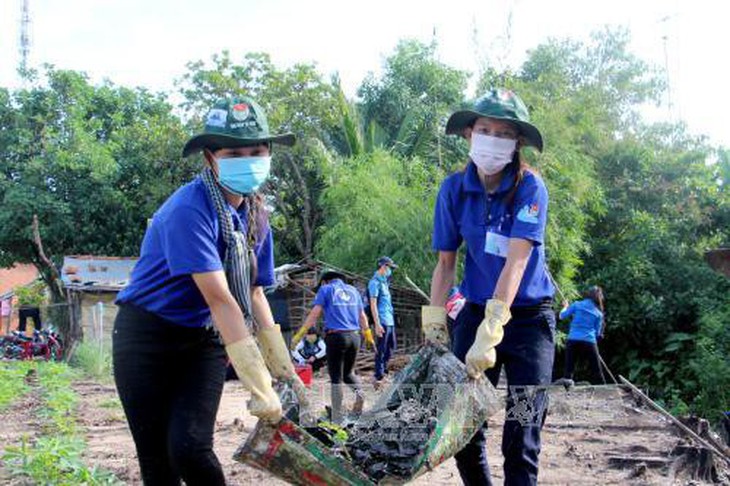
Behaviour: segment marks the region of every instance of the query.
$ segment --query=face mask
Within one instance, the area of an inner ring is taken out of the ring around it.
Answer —
[[[392,275],[392,271],[391,268],[387,267],[385,270],[384,276],[387,278],[391,276]]]
[[[227,190],[234,194],[241,195],[251,194],[257,190],[266,180],[270,172],[271,156],[258,156],[256,157],[239,157],[218,159],[219,177],[220,184]]]
[[[487,175],[494,175],[501,171],[505,166],[511,162],[516,148],[516,140],[506,139],[491,136],[477,133],[472,133],[471,142],[471,148],[469,154],[472,161]]]

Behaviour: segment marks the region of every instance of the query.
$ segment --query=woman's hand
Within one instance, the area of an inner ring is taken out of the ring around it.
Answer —
[[[496,363],[496,347],[502,340],[504,333],[503,328],[510,320],[511,314],[507,305],[502,301],[495,299],[491,299],[487,301],[485,308],[485,316],[478,329],[476,337],[466,356],[467,373],[473,378],[480,378],[486,370],[493,367]]]
[[[271,376],[264,361],[263,357],[253,337],[249,336],[226,346],[226,351],[241,383],[252,394],[248,404],[249,413],[261,419],[277,423],[282,417],[282,407],[278,395],[273,391]]]

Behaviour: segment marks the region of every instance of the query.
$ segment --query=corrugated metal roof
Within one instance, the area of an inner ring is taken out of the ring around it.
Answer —
[[[131,271],[139,258],[133,257],[115,257],[93,256],[76,255],[72,256],[65,256],[62,272],[62,280],[67,287],[82,290],[117,291],[125,287],[129,282]]]

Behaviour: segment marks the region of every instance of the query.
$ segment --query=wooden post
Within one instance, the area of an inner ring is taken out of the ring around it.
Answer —
[[[724,460],[730,466],[730,456],[728,456],[708,442],[684,424],[662,408],[662,407],[652,400],[634,385],[621,375],[618,376],[621,382],[629,388],[631,392],[635,394],[651,407],[662,415],[696,441],[702,446],[716,454],[719,458]]]
[[[609,375],[612,380],[614,384],[618,384],[617,380],[616,379],[606,364],[599,352],[598,356],[601,364]]]

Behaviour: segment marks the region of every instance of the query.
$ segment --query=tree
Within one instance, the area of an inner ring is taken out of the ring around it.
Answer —
[[[312,64],[301,64],[282,70],[275,67],[266,53],[251,53],[245,54],[240,64],[235,63],[228,52],[213,56],[211,67],[200,61],[188,64],[188,71],[178,84],[185,99],[182,105],[190,119],[189,126],[199,130],[202,118],[216,98],[238,95],[251,96],[265,108],[271,130],[292,131],[297,135],[297,143],[292,149],[276,148],[272,175],[266,189],[273,207],[272,224],[276,234],[277,258],[281,260],[298,259],[312,255],[315,244],[316,231],[322,221],[319,199],[324,183],[322,165],[327,157],[324,147],[331,146],[333,134],[339,133],[339,121],[335,115],[338,101],[337,83],[324,81]]]
[[[594,252],[582,271],[585,277],[606,287],[608,316],[608,344],[622,373],[646,386],[662,399],[692,403],[694,397],[707,396],[697,362],[711,362],[712,351],[706,345],[708,336],[717,334],[717,309],[730,304],[730,283],[712,271],[703,261],[704,250],[715,246],[727,236],[726,229],[716,225],[716,209],[723,197],[711,167],[704,163],[710,150],[699,141],[672,130],[670,139],[662,126],[644,131],[640,138],[627,137],[617,142],[600,162],[598,176],[606,191],[608,211],[589,226],[589,240]],[[696,405],[707,411],[707,403],[700,400]],[[686,365],[677,367],[677,361]]]
[[[331,168],[332,180],[323,193],[323,204],[326,224],[322,227],[317,249],[318,257],[335,265],[364,274],[370,273],[378,257],[388,255],[395,259],[406,273],[422,288],[428,289],[435,258],[431,248],[431,240],[433,209],[440,181],[444,174],[436,167],[416,158],[405,159],[380,149],[357,157],[336,162]]]
[[[90,85],[84,74],[47,67],[43,77],[29,88],[12,92],[0,90],[0,119],[9,130],[0,131],[0,245],[0,266],[7,266],[16,262],[33,263],[40,271],[56,302],[66,300],[57,282],[58,267],[66,254],[136,255],[149,217],[167,196],[191,175],[190,166],[179,158],[184,135],[181,124],[164,98],[147,92],[116,87],[109,83],[96,87]],[[39,223],[34,233],[34,217]]]
[[[399,42],[393,54],[386,59],[383,76],[378,80],[371,74],[363,82],[357,93],[361,99],[360,106],[364,127],[379,127],[387,136],[387,145],[393,148],[397,154],[407,157],[417,156],[434,163],[444,164],[444,158],[451,159],[443,155],[443,139],[443,122],[450,109],[462,103],[468,77],[465,72],[449,67],[436,59],[436,43],[425,44],[415,40],[404,40]]]

